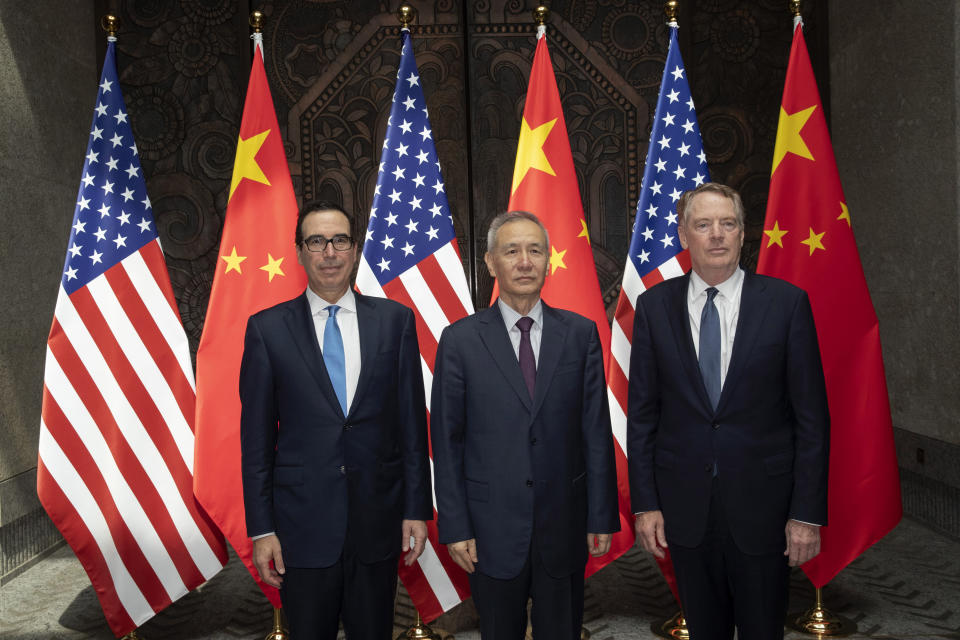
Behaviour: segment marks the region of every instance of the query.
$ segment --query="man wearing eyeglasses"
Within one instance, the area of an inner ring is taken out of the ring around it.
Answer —
[[[305,204],[298,214],[295,242],[309,285],[302,295],[249,317],[240,375],[242,472],[247,531],[253,540],[253,560],[264,582],[279,588],[293,638],[336,639],[340,618],[350,640],[386,640],[391,637],[398,554],[404,552],[404,562],[410,566],[423,551],[432,510],[423,385],[414,316],[409,308],[389,300],[359,295],[349,285],[359,257],[351,231],[351,219],[338,204],[318,201]]]

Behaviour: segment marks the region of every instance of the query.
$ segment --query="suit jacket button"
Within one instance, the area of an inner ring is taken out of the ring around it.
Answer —
[[[712,473],[713,469],[713,465],[709,464],[706,464],[704,467],[704,471],[708,473]]]
[[[339,467],[339,471],[341,475],[345,475],[346,473],[346,468],[343,464]]]
[[[715,430],[720,428],[720,424],[718,423],[714,423],[712,426],[713,430],[714,428]]]
[[[531,487],[534,485],[533,481],[528,479],[526,482],[526,486]]]
[[[531,445],[536,445],[537,442],[537,438],[532,438],[530,442]]]
[[[353,428],[351,424],[347,424],[343,426],[345,431],[348,431]]]

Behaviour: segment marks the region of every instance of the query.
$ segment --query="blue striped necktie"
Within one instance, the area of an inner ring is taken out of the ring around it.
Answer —
[[[328,316],[324,331],[322,350],[324,362],[331,382],[345,417],[347,413],[347,399],[344,346],[340,329],[336,320],[336,314],[340,307],[336,305],[327,306]]]

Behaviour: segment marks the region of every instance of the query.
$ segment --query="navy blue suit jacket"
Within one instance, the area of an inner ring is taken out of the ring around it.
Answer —
[[[250,537],[273,531],[278,535],[286,566],[310,568],[331,566],[339,558],[348,529],[364,562],[383,560],[400,553],[402,519],[431,520],[433,515],[427,446],[424,390],[414,316],[410,309],[396,302],[356,294],[361,360],[360,378],[348,414],[344,416],[326,371],[306,295],[301,296],[254,314],[248,321],[240,376],[242,473],[247,532]]]
[[[788,519],[826,525],[829,418],[823,373],[812,312],[806,292],[779,279],[745,273],[739,316],[729,368],[716,411],[712,408],[703,383],[692,338],[687,305],[689,274],[660,283],[639,296],[636,306],[630,369],[628,413],[628,460],[633,511],[663,510],[667,541],[691,548],[703,540],[711,491],[713,463],[717,463],[721,499],[734,542],[747,554],[782,552],[785,547],[784,525]]]
[[[431,432],[438,513],[439,539],[443,544],[476,538],[479,571],[496,578],[516,577],[531,551],[531,539],[548,573],[559,578],[584,569],[587,554],[586,533],[614,533],[619,527],[614,453],[600,343],[595,324],[582,316],[543,305],[543,325],[534,396],[531,400],[497,303],[446,328],[439,341],[431,400]]]

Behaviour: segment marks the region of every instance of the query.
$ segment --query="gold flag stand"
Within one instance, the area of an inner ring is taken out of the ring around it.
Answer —
[[[658,637],[679,640],[689,640],[690,635],[682,610],[664,621],[654,621],[651,625],[651,631]]]
[[[129,633],[123,636],[121,640],[144,640],[144,638],[138,634],[138,630],[134,630]]]
[[[264,640],[292,640],[285,623],[284,615],[281,608],[273,608],[273,629],[266,635]]]
[[[433,631],[429,626],[423,623],[417,611],[416,619],[416,623],[405,632],[398,636],[396,640],[441,640],[441,636]]]
[[[856,623],[849,619],[831,612],[823,607],[821,588],[815,588],[815,605],[804,612],[797,612],[788,614],[785,626],[789,629],[820,637],[826,636],[837,637],[853,634],[857,631]]]

